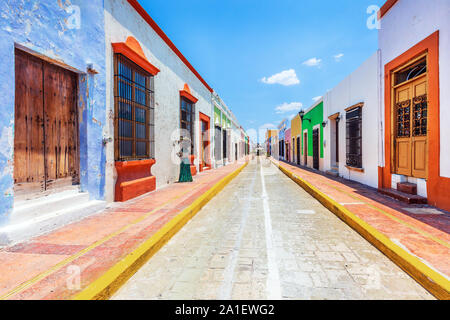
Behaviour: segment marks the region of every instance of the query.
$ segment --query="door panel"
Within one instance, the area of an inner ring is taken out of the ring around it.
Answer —
[[[397,152],[396,156],[397,160],[397,173],[399,174],[411,176],[411,156],[410,143],[409,139],[405,140],[397,141],[397,147],[396,145]]]
[[[48,63],[24,52],[16,49],[15,140],[14,173],[16,195],[24,195],[36,192],[40,192],[54,188],[59,188],[79,182],[78,126],[77,103],[77,76],[69,71]]]
[[[427,124],[428,116],[427,83],[426,78],[415,81],[412,85],[414,89],[414,96],[412,102],[412,122],[411,126],[412,138],[412,176],[419,178],[427,178],[427,159],[428,155],[427,146]]]
[[[414,139],[412,144],[413,148],[412,159],[413,157],[412,174],[413,176],[419,178],[427,178],[427,165],[426,156],[427,142],[426,138],[418,138]]]
[[[44,139],[43,116],[43,98],[42,75],[42,63],[41,61],[16,49],[15,64],[16,81],[15,90],[15,124],[14,147],[14,179],[16,184],[27,183],[35,183],[39,190],[45,178],[44,165]]]
[[[425,76],[417,80],[395,89],[395,112],[394,119],[395,141],[394,145],[395,149],[395,173],[420,178],[427,178],[427,110],[428,105],[427,98],[427,81]]]
[[[313,168],[319,170],[319,131],[320,130],[317,129],[313,130]]]
[[[304,136],[304,165],[307,166],[308,164],[308,140],[307,133],[305,133]]]

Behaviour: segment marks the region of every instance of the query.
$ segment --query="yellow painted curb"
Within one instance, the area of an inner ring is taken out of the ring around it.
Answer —
[[[228,175],[199,197],[190,205],[166,224],[150,238],[119,262],[112,267],[101,276],[82,291],[73,297],[74,300],[107,300],[143,265],[166,243],[205,205],[245,168],[249,164],[246,162],[243,166]]]
[[[323,205],[356,231],[401,268],[438,299],[445,300],[450,300],[450,281],[417,258],[393,242],[386,236],[357,216],[349,210],[306,181],[302,179],[287,169],[276,163],[271,159],[272,163],[280,169],[284,174],[290,178],[315,198]]]

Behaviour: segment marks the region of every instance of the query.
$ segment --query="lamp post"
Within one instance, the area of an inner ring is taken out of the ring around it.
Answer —
[[[302,121],[306,120],[310,122],[311,122],[311,119],[306,118],[305,120],[304,117],[305,113],[302,109],[299,113],[299,115]]]

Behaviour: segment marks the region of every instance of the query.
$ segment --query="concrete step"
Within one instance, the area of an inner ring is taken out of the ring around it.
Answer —
[[[89,194],[80,192],[76,189],[53,194],[43,197],[31,200],[24,200],[19,202],[15,202],[13,211],[9,218],[9,223],[14,224],[26,221],[45,214],[50,214],[66,208],[71,205],[86,203],[89,201]]]
[[[414,195],[396,190],[392,189],[380,189],[379,192],[393,198],[408,204],[427,204],[427,199],[423,197],[416,195]]]
[[[397,183],[397,190],[399,191],[413,195],[417,195],[417,184],[405,182],[401,182]]]
[[[50,206],[45,207],[42,203],[38,202],[36,206],[41,209],[38,211],[27,205],[26,208],[34,213],[29,215],[27,220],[14,221],[10,221],[7,225],[0,228],[0,246],[5,246],[28,240],[34,237],[42,235],[71,223],[78,221],[86,217],[101,211],[106,208],[106,201],[79,201],[86,197],[72,197],[65,198],[65,206],[58,201],[53,201],[56,199],[52,199],[48,203],[53,203],[60,208],[57,210],[52,210]],[[20,210],[26,210],[24,205]]]
[[[327,174],[331,176],[338,177],[339,175],[339,174],[338,170],[333,169],[331,170],[327,170],[326,173]]]

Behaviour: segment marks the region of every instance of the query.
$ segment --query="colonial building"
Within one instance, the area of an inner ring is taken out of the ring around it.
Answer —
[[[106,150],[102,141],[106,130],[105,85],[104,19],[103,2],[98,0],[86,1],[76,0],[69,2],[47,1],[35,2],[18,0],[4,2],[0,8],[0,54],[2,58],[0,64],[0,90],[3,102],[0,111],[1,146],[0,159],[0,193],[0,244],[20,240],[39,232],[45,232],[56,225],[69,222],[91,213],[104,206],[105,189],[105,162]]]
[[[272,144],[274,143],[273,141],[277,135],[277,130],[273,130],[269,129],[266,132],[266,138],[267,154],[270,156],[274,156]]]
[[[288,120],[284,118],[278,126],[278,145],[279,143],[278,150],[278,157],[277,159],[281,160],[285,160],[286,158],[286,152],[285,137],[285,133],[288,127]]]
[[[422,0],[411,1],[401,0],[388,0],[380,12],[379,48],[381,52],[381,70],[382,88],[381,111],[383,123],[382,160],[379,166],[379,188],[416,193],[427,199],[428,203],[450,211],[450,199],[448,195],[450,188],[450,128],[449,124],[450,116],[450,73],[450,2],[446,0],[436,0],[432,1]]]
[[[245,156],[245,144],[246,134],[242,127],[239,124],[235,116],[218,94],[214,92],[212,101],[214,117],[213,140],[212,150],[214,150],[214,154],[213,167],[217,168],[234,162]]]
[[[179,172],[179,158],[177,154],[181,148],[187,149],[191,163],[191,171],[194,176],[211,156],[208,142],[211,138],[208,128],[211,121],[211,99],[212,89],[192,66],[160,28],[135,0],[105,0],[106,62],[106,94],[108,121],[107,135],[110,142],[106,145],[107,177],[106,190],[107,200],[125,201],[178,180]]]
[[[301,111],[299,115],[302,121],[302,155],[301,164],[318,170],[323,170],[323,160],[324,156],[323,145],[323,123],[324,119],[323,112],[323,99],[320,99],[311,107],[305,111]]]
[[[322,169],[333,175],[339,176],[366,184],[376,188],[378,183],[379,135],[380,126],[379,105],[379,53],[376,52],[356,70],[335,87],[324,95],[323,100],[325,124],[324,133],[324,165]]]
[[[290,121],[288,121],[288,128],[285,132],[285,154],[286,152],[285,159],[286,161],[291,162],[292,157],[291,155],[292,153],[291,148],[292,144],[291,143],[291,134]]]
[[[301,155],[301,139],[302,135],[301,124],[301,119],[299,114],[297,114],[291,121],[291,129],[292,151],[292,162],[299,165],[301,162],[300,163]]]
[[[0,190],[4,196],[0,198],[0,244],[21,240],[79,219],[105,207],[108,201],[126,201],[179,180],[181,154],[191,162],[192,175],[213,167],[214,152],[214,91],[136,0],[42,1],[37,5],[31,1],[12,0],[0,9],[0,51],[2,58],[0,72],[0,91],[5,98],[1,112]],[[245,147],[246,135],[227,106],[221,109],[220,126],[225,133],[219,143],[223,164],[231,163],[244,156],[245,150],[239,154],[239,142]]]

